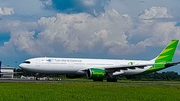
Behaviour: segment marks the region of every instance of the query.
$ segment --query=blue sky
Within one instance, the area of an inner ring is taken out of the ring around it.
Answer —
[[[151,59],[158,55],[161,50],[167,45],[170,40],[175,39],[180,39],[180,16],[179,12],[180,8],[180,0],[132,0],[62,0],[20,0],[16,1],[12,0],[0,0],[0,60],[2,60],[4,65],[8,65],[17,67],[18,64],[29,58],[42,56],[65,57],[76,57],[99,58],[107,58],[130,59]],[[180,51],[179,46],[175,54],[174,61],[179,61]],[[180,73],[179,65],[165,70],[166,71],[176,71]]]

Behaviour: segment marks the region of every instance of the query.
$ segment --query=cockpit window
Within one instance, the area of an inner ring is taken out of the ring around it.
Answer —
[[[30,64],[30,61],[26,61],[22,62],[25,63]]]

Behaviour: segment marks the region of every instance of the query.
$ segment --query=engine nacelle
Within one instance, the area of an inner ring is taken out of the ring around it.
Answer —
[[[87,77],[93,79],[99,79],[104,78],[106,74],[105,70],[96,68],[91,68],[87,70]]]

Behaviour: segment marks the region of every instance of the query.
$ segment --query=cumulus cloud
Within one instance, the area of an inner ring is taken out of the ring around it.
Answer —
[[[9,34],[10,32],[10,39],[8,39],[8,41],[3,42],[3,46],[0,46],[0,53],[2,57],[5,56],[3,57],[8,57],[8,56],[10,57],[17,56],[21,54],[22,54],[22,52],[26,53],[31,54],[30,50],[27,49],[31,48],[33,47],[27,47],[27,44],[31,42],[33,42],[33,40],[29,41],[24,41],[27,39],[25,38],[31,39],[33,39],[29,37],[32,35],[34,36],[32,36],[34,39],[36,33],[34,32],[37,31],[41,30],[40,29],[37,24],[36,22],[25,22],[13,20],[4,20],[0,21],[0,36],[2,32],[2,34]],[[35,33],[35,34],[32,34],[33,33]],[[31,33],[30,35],[29,33],[30,33]],[[19,45],[21,46],[18,46]]]
[[[42,17],[36,22],[22,22],[14,21],[4,24],[0,25],[1,26],[5,26],[1,30],[6,29],[11,32],[11,39],[5,43],[3,47],[14,47],[15,50],[20,51],[24,51],[33,56],[42,56],[50,54],[58,56],[63,54],[74,53],[82,53],[97,54],[101,53],[113,55],[119,55],[132,54],[139,53],[145,50],[147,46],[160,46],[165,45],[172,39],[179,38],[180,36],[179,31],[180,33],[180,28],[175,26],[176,22],[157,22],[153,20],[148,20],[150,21],[145,23],[143,19],[139,19],[138,22],[133,20],[128,14],[119,14],[116,10],[112,9],[107,11],[96,17],[95,17],[90,14],[84,13],[70,14],[66,14],[60,13],[55,16],[51,17]],[[130,41],[138,39],[136,38],[140,39],[135,43]],[[158,14],[159,17],[159,13],[155,13],[155,18]],[[16,28],[22,30],[15,30]],[[161,14],[164,15],[164,13]]]
[[[70,15],[64,14],[57,14],[57,16],[56,17],[52,17],[46,18],[45,17],[41,18],[38,22],[38,24],[45,27],[46,28],[43,32],[39,33],[38,38],[40,38],[42,41],[49,40],[46,44],[46,45],[51,46],[60,46],[58,47],[67,50],[65,51],[64,52],[74,53],[72,52],[89,52],[96,51],[96,49],[96,48],[100,47],[102,48],[97,49],[97,50],[101,51],[112,52],[107,48],[112,48],[113,42],[117,46],[126,46],[127,43],[126,38],[127,37],[124,33],[124,31],[126,31],[131,28],[132,22],[131,23],[131,18],[127,15],[121,15],[116,12],[112,10],[102,14],[101,16],[95,17],[85,13],[75,14]],[[57,49],[53,48],[54,52],[58,53]]]
[[[0,6],[0,15],[10,15],[14,14],[14,9],[12,8],[5,7],[1,8]]]
[[[172,39],[180,37],[178,33],[180,30],[178,26],[176,26],[176,22],[158,22],[152,19],[157,18],[172,18],[173,16],[168,13],[168,9],[165,7],[151,7],[145,10],[139,14],[139,18],[135,19],[130,16],[130,14],[122,14],[118,11],[114,9],[105,9],[105,6],[109,0],[76,0],[76,4],[74,0],[68,1],[56,0],[40,0],[47,6],[55,8],[61,12],[54,16],[48,17],[42,17],[36,22],[10,21],[1,21],[0,26],[0,30],[1,32],[5,30],[11,33],[10,41],[4,43],[4,46],[0,47],[2,50],[9,49],[9,47],[12,47],[12,51],[16,51],[20,52],[24,51],[33,56],[47,56],[50,54],[54,56],[58,56],[63,54],[74,53],[80,53],[99,54],[122,55],[139,53],[145,50],[147,46],[160,46],[165,45]],[[77,12],[69,14],[68,11]],[[133,41],[136,40],[136,42]]]
[[[38,26],[36,22],[24,22],[16,20],[4,20],[0,21],[0,32],[11,32],[24,30],[24,31],[39,30],[41,29],[39,28],[38,27]]]
[[[168,11],[166,7],[150,7],[152,8],[146,9],[142,12],[139,14],[139,18],[142,19],[146,19],[159,18],[172,18],[172,15],[170,15],[166,12]]]
[[[169,20],[166,21],[166,20],[159,21],[155,19],[164,19],[173,18],[173,16],[169,14],[166,7],[152,7],[147,10],[146,8],[143,12],[142,11],[139,15],[139,19],[134,22],[134,25],[135,27],[127,32],[129,36],[129,40],[137,44],[138,42],[146,44],[146,46],[153,46],[160,45],[158,46],[165,45],[172,39],[177,39],[179,36],[178,31],[179,33],[179,27],[176,26],[176,22]],[[155,44],[156,41],[159,44]],[[158,42],[161,41],[161,44]],[[137,41],[132,41],[135,40]],[[153,39],[153,42],[150,41],[152,41]],[[148,39],[149,41],[147,41]]]
[[[72,14],[71,15],[65,14],[57,14],[56,16],[52,17],[42,17],[38,22],[33,25],[33,23],[31,23],[32,28],[35,28],[35,26],[39,26],[37,27],[42,29],[38,34],[35,38],[35,36],[36,32],[32,30],[31,31],[29,27],[26,27],[21,30],[16,30],[8,29],[13,31],[11,33],[11,37],[10,41],[5,43],[4,47],[6,47],[10,46],[15,48],[19,51],[25,51],[29,54],[36,56],[38,55],[49,54],[54,54],[77,53],[96,53],[94,54],[105,52],[103,53],[112,54],[122,54],[127,52],[124,52],[124,48],[129,48],[128,43],[126,40],[127,37],[125,33],[123,33],[132,28],[132,22],[130,16],[126,15],[122,15],[118,14],[115,10],[110,10],[112,11],[108,11],[97,17],[95,17],[91,15],[86,13]],[[19,25],[19,27],[24,25],[27,26],[26,24],[22,24],[22,22],[17,22],[14,25],[16,29]]]
[[[52,9],[52,8],[57,10],[58,11],[65,13],[80,13],[85,12],[93,15],[97,15],[96,16],[103,12],[105,12],[105,9],[104,9],[107,4],[108,4],[110,0],[41,0],[45,6],[46,9]]]

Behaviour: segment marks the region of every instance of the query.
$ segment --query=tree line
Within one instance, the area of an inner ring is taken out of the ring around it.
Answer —
[[[136,75],[124,76],[120,76],[120,79],[124,79],[139,80],[180,80],[180,76],[177,72],[171,71],[167,71],[169,72],[155,72],[147,74],[141,75]]]

